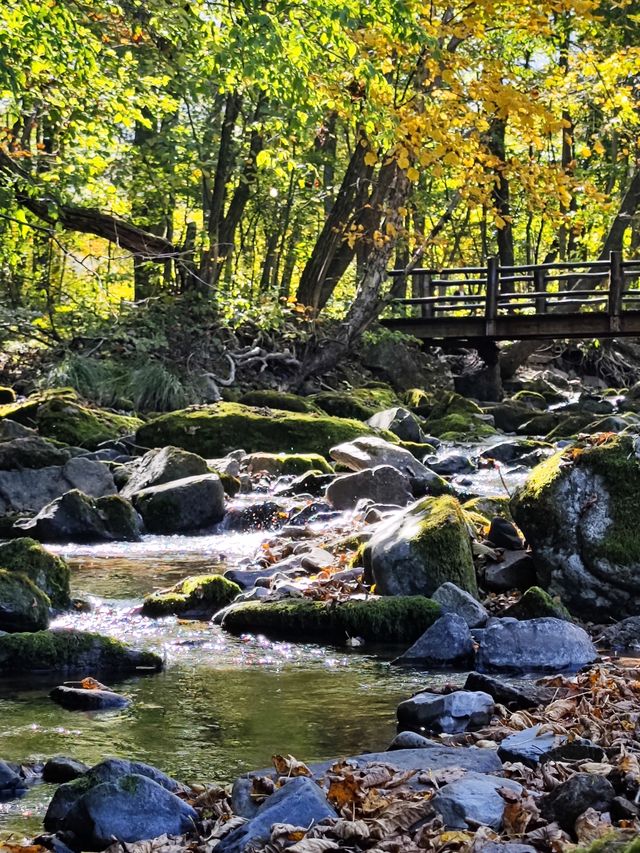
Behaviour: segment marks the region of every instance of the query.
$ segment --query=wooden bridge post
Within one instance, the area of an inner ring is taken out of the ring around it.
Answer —
[[[620,318],[622,306],[622,300],[624,288],[624,278],[622,252],[613,250],[610,254],[609,286],[608,307],[610,332],[620,332]]]
[[[485,314],[485,335],[492,338],[496,332],[496,322],[498,311],[499,285],[499,262],[497,257],[490,257],[487,262],[487,280],[486,291]]]
[[[419,272],[415,277],[415,285],[417,292],[419,298],[428,298],[432,296],[432,275],[430,271]],[[422,318],[429,319],[434,316],[433,305],[429,302],[420,305],[420,314]]]
[[[545,270],[541,268],[536,268],[533,275],[534,291],[538,293],[542,293],[546,291],[546,277]],[[535,297],[535,309],[537,314],[546,314],[547,302],[545,295]]]

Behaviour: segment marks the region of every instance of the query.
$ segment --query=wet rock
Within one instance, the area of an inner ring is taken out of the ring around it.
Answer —
[[[322,474],[315,471],[309,471],[290,482],[286,481],[276,486],[274,490],[274,495],[283,497],[300,495],[305,494],[314,497],[319,497],[323,495],[327,487],[335,480],[335,474]]]
[[[28,469],[36,469],[55,466],[63,466],[73,456],[68,449],[59,447],[35,434],[27,437],[22,437],[0,442],[0,470],[4,471]]]
[[[458,501],[450,496],[424,498],[402,513],[398,513],[380,526],[365,547],[363,557],[367,580],[375,582],[378,593],[385,595],[430,595],[445,582],[452,582],[473,595],[477,594],[475,571],[467,523]]]
[[[604,812],[608,810],[616,796],[614,788],[607,778],[598,774],[578,773],[554,789],[551,793],[544,796],[539,803],[541,814],[545,820],[557,822],[561,828],[573,834],[576,818],[590,807],[599,812]]]
[[[42,592],[25,574],[0,569],[0,631],[9,632],[40,631],[48,627],[49,621],[49,611],[50,601],[47,595]]]
[[[70,594],[69,590],[70,572],[69,567],[66,561],[48,551],[39,543],[33,539],[24,537],[0,544],[0,565],[3,569],[24,574],[40,589],[48,596],[53,607],[62,609],[68,607],[70,603]]]
[[[446,827],[452,829],[463,829],[487,826],[496,831],[501,830],[506,802],[498,790],[505,788],[519,795],[523,788],[514,781],[490,775],[484,776],[469,773],[463,778],[447,784],[440,788],[433,798],[433,806],[441,816]]]
[[[546,618],[524,621],[505,618],[492,621],[483,629],[475,667],[481,672],[518,671],[522,672],[533,671],[550,672],[575,671],[598,658],[595,648],[586,631],[574,624],[554,618]]]
[[[242,853],[252,845],[263,845],[269,840],[272,826],[277,823],[284,823],[307,828],[325,819],[338,817],[335,810],[330,806],[321,788],[313,781],[305,777],[297,777],[288,782],[265,800],[249,823],[236,829],[223,838],[216,849],[220,853]]]
[[[472,661],[474,654],[473,640],[467,623],[461,616],[450,612],[443,615],[435,621],[414,644],[393,662],[397,664],[408,664],[425,666],[450,667],[464,667]]]
[[[0,673],[47,672],[51,671],[100,672],[113,672],[160,671],[163,666],[161,658],[154,653],[137,650],[117,640],[96,634],[70,630],[32,632],[0,635]]]
[[[412,502],[413,498],[408,477],[390,465],[381,465],[376,467],[335,478],[328,486],[326,492],[326,498],[330,505],[336,509],[343,510],[353,509],[360,499],[369,499],[375,502],[385,503],[403,507]]]
[[[73,846],[85,850],[103,850],[117,838],[121,843],[152,839],[164,834],[180,835],[194,829],[198,820],[198,815],[190,805],[148,777],[136,774],[121,777],[114,781],[91,785],[87,791],[77,799],[63,819],[60,829],[72,835],[74,840]],[[89,777],[84,777],[75,784],[83,783]]]
[[[328,519],[336,517],[340,514],[338,511],[332,512],[328,502],[317,500],[309,504],[299,511],[292,513],[286,521],[289,526],[303,526],[310,523],[314,523],[321,519],[330,520]],[[285,522],[285,519],[280,520]]]
[[[540,688],[530,684],[513,684],[508,681],[496,678],[477,672],[470,672],[464,684],[464,690],[483,691],[491,695],[496,703],[504,705],[510,709],[515,710],[532,708],[547,704],[553,700],[556,691],[548,688]]]
[[[386,751],[392,751],[400,749],[411,749],[428,748],[437,745],[435,741],[429,739],[413,731],[403,731],[395,736],[388,747]]]
[[[442,476],[470,473],[475,471],[476,467],[470,458],[462,454],[452,453],[439,457],[428,457],[424,460],[431,470]]]
[[[523,620],[547,617],[552,617],[572,621],[569,613],[559,599],[555,599],[539,587],[533,586],[526,590],[520,600],[511,606],[504,612],[505,616]]]
[[[57,687],[50,691],[49,696],[55,703],[68,710],[87,711],[111,710],[125,708],[131,703],[128,698],[108,689],[86,689],[82,687],[76,687],[64,685]]]
[[[361,437],[347,443],[332,447],[329,454],[339,463],[354,471],[360,471],[383,465],[395,468],[423,489],[428,491],[432,494],[442,494],[450,491],[448,484],[440,477],[416,459],[410,451],[389,442],[377,436]]]
[[[377,413],[367,420],[368,425],[375,428],[387,430],[398,436],[401,440],[411,442],[421,443],[425,441],[425,437],[419,422],[415,415],[408,410],[401,407],[394,407]]]
[[[88,772],[89,768],[86,764],[71,757],[63,756],[55,756],[48,760],[43,767],[43,781],[48,783],[59,784],[73,781]]]
[[[26,782],[20,774],[18,767],[0,759],[0,798],[4,799],[15,796],[20,792],[26,789]]]
[[[315,453],[300,454],[292,453],[254,453],[245,457],[242,464],[251,475],[263,473],[273,476],[282,475],[300,475],[312,471],[328,474],[333,473],[333,468],[323,455]]]
[[[524,544],[522,539],[514,525],[506,519],[499,517],[495,517],[491,519],[490,529],[487,537],[491,543],[497,547],[513,550],[517,550],[523,548]]]
[[[37,512],[54,500],[70,490],[77,489],[95,498],[115,494],[116,489],[112,474],[104,463],[78,457],[70,459],[61,466],[53,466],[37,469],[24,468],[19,470],[0,470],[0,515],[8,515],[14,513],[33,513]]]
[[[585,443],[556,454],[533,470],[525,486],[516,492],[512,501],[513,518],[523,531],[533,551],[541,586],[561,599],[570,612],[592,620],[620,619],[640,613],[640,539],[637,535],[635,504],[640,485],[640,467],[637,454],[638,436],[618,435],[599,442]]]
[[[168,534],[196,530],[211,526],[222,520],[224,513],[224,490],[219,477],[215,474],[207,474],[174,481],[139,491],[133,496],[133,504],[142,517],[146,528],[151,532]]]
[[[142,615],[155,617],[174,614],[196,618],[208,619],[216,612],[230,604],[241,591],[240,587],[227,578],[220,575],[193,575],[179,582],[169,589],[153,593],[145,597],[142,608]]]
[[[537,580],[535,564],[530,554],[524,551],[505,551],[501,563],[491,563],[486,566],[483,578],[483,584],[489,590],[499,592],[508,591],[514,589],[525,591],[530,587],[535,585]]]
[[[488,619],[488,614],[483,605],[467,592],[461,589],[453,583],[448,582],[441,585],[432,595],[432,599],[440,604],[443,613],[453,613],[463,618],[470,628],[482,627]]]
[[[541,724],[517,732],[504,738],[501,742],[497,753],[503,762],[520,762],[532,768],[538,765],[545,754],[563,744],[567,739],[565,735],[557,735],[552,732],[540,733]]]
[[[147,778],[169,792],[176,792],[180,790],[179,784],[156,768],[145,763],[122,759],[108,758],[94,766],[81,777],[60,786],[55,792],[51,800],[44,818],[44,826],[46,830],[54,832],[65,828],[65,821],[70,811],[79,799],[92,788],[104,783],[114,783],[123,778],[127,778],[133,775]]]
[[[253,503],[247,506],[234,506],[227,508],[222,527],[226,531],[243,532],[251,530],[268,530],[275,529],[288,519],[289,512],[284,504],[269,500],[258,503]]]
[[[412,728],[423,728],[432,732],[452,734],[481,728],[489,724],[494,711],[494,703],[492,697],[482,692],[471,692],[462,690],[443,695],[428,693],[420,693],[400,704],[397,709],[398,722],[400,726]]]
[[[4,442],[19,438],[34,437],[38,435],[37,431],[29,427],[5,417],[0,420],[0,442]]]
[[[507,463],[518,462],[537,450],[551,450],[551,445],[546,443],[521,439],[519,440],[505,441],[494,445],[482,451],[480,455],[480,459],[490,460],[492,459],[502,463]]]
[[[66,493],[43,508],[34,518],[16,523],[15,528],[43,542],[71,541],[76,542],[109,541],[134,541],[140,538],[140,519],[130,503],[115,495],[95,499],[79,490],[75,489]]]
[[[545,753],[540,760],[542,764],[551,761],[564,761],[568,762],[577,761],[603,762],[607,756],[603,749],[587,739],[576,739],[561,744]]]
[[[169,446],[161,449],[154,449],[149,451],[136,462],[129,479],[121,493],[123,497],[130,498],[136,493],[147,488],[171,482],[209,473],[209,468],[205,459],[176,447]]]
[[[618,822],[624,820],[635,821],[640,815],[640,806],[622,796],[618,796],[613,799],[609,808],[612,820]]]
[[[604,629],[601,635],[601,643],[606,648],[619,649],[636,648],[640,648],[640,616],[630,617]]]

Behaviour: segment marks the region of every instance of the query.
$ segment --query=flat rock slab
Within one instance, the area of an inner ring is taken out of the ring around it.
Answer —
[[[55,702],[68,710],[88,711],[111,710],[127,707],[131,702],[128,698],[110,690],[102,689],[89,689],[64,686],[59,686],[50,691],[49,696]]]
[[[404,701],[398,706],[397,713],[399,724],[404,727],[415,728],[424,728],[431,731],[452,734],[480,728],[489,724],[494,711],[494,701],[488,693],[462,690],[443,695],[424,692]]]

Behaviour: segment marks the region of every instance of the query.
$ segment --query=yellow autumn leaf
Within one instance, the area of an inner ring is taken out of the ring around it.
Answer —
[[[364,159],[365,165],[370,166],[375,166],[378,161],[378,157],[374,152],[370,151],[365,155]]]
[[[419,174],[418,170],[414,167],[410,167],[407,171],[407,177],[410,181],[415,182],[419,179]]]

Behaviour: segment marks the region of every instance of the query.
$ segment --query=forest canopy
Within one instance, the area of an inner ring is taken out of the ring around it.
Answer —
[[[227,320],[251,315],[264,320],[281,310],[348,319],[351,341],[376,317],[389,286],[385,270],[419,261],[433,267],[482,264],[494,254],[505,264],[596,258],[616,247],[633,256],[640,242],[638,146],[640,63],[640,13],[636,2],[582,0],[464,0],[460,2],[312,0],[299,4],[277,0],[218,3],[205,0],[5,0],[0,9],[0,298],[11,331],[21,318],[45,337],[67,340],[94,319],[114,317],[129,302],[188,293],[200,294]]]

